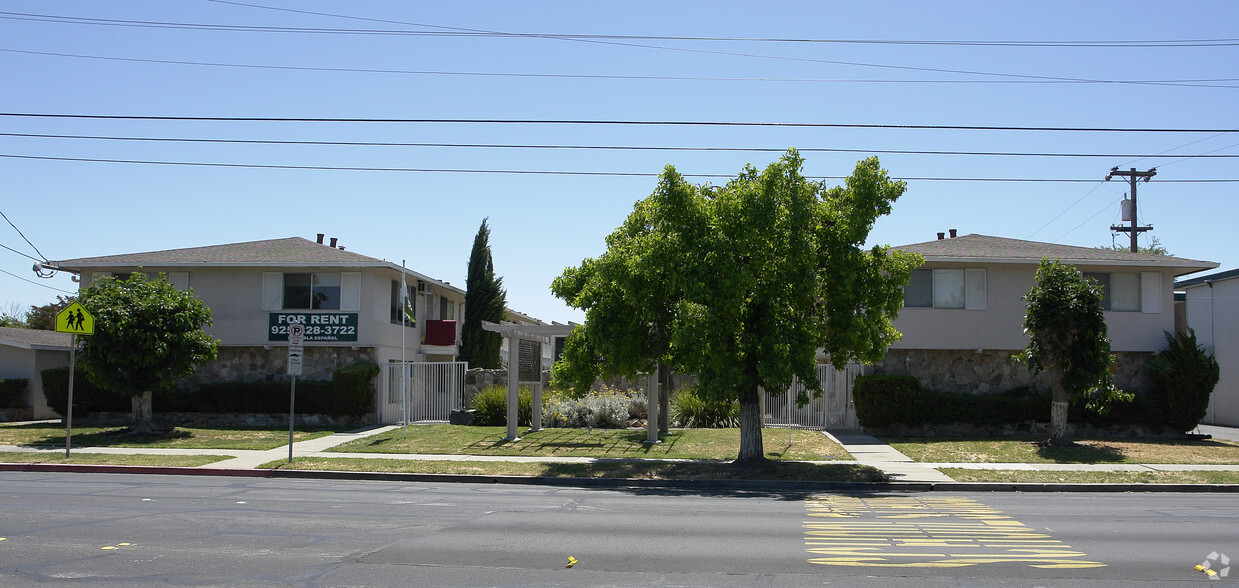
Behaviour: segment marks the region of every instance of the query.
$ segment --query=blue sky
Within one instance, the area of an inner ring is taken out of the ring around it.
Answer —
[[[0,0],[0,113],[199,117],[668,121],[1239,130],[1238,3],[1230,2],[790,2],[499,2],[153,1],[73,0],[35,3]],[[762,168],[790,146],[803,150],[809,177],[846,177],[857,160],[877,150],[1099,155],[1108,157],[1010,156],[877,153],[892,177],[909,179],[907,192],[875,227],[869,243],[904,244],[928,240],[947,230],[1087,246],[1110,245],[1126,183],[1101,180],[1112,166],[1159,169],[1155,179],[1138,187],[1141,220],[1173,254],[1239,268],[1239,248],[1233,244],[1237,183],[1193,183],[1186,180],[1239,179],[1239,132],[1084,132],[810,127],[366,122],[244,122],[0,116],[0,209],[48,259],[62,259],[327,233],[352,251],[397,262],[463,287],[469,247],[482,218],[489,217],[496,270],[506,281],[510,307],[549,321],[583,318],[549,294],[549,284],[563,269],[604,251],[604,238],[655,185],[655,175],[668,163],[698,182],[720,183],[750,162]],[[41,257],[7,222],[0,224],[0,311],[46,303],[75,285],[66,277],[35,279],[28,256]],[[422,145],[350,145],[243,143],[237,141],[415,143]],[[232,164],[228,167],[69,160],[63,159]],[[391,168],[420,171],[345,171],[307,167]],[[1040,180],[1035,182],[970,181],[994,178]]]

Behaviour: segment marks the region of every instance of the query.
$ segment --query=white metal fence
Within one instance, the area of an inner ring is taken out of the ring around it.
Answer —
[[[802,407],[795,405],[795,396],[805,388],[797,379],[789,393],[774,396],[764,392],[764,425],[768,427],[789,426],[820,429],[847,430],[860,429],[852,399],[852,390],[856,377],[861,375],[863,367],[859,364],[849,364],[841,371],[828,364],[817,365],[817,375],[822,385],[823,394]]]
[[[383,366],[379,379],[378,407],[379,419],[382,424],[399,424],[406,421],[404,411],[408,411],[407,422],[448,422],[451,410],[463,408],[465,392],[465,374],[469,365],[464,362],[394,362]]]

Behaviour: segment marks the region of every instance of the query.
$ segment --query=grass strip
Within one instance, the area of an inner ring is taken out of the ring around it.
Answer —
[[[102,427],[86,426],[73,428],[73,445],[83,447],[108,447],[261,450],[271,449],[288,445],[288,427],[231,427],[211,428],[177,427],[165,433],[156,435],[126,435],[124,427]],[[0,444],[36,447],[63,447],[65,443],[65,429],[63,425],[36,424],[0,424]],[[294,441],[303,441],[333,434],[335,429],[294,429]]]
[[[1038,445],[1043,438],[888,438],[882,440],[917,462],[942,463],[1136,463],[1159,464],[1185,463],[1192,464],[1239,464],[1239,443],[1225,440],[1149,439],[1079,439],[1074,447],[1053,447]]]
[[[334,458],[308,457],[294,459],[291,464],[282,460],[264,464],[259,468],[332,471],[521,476],[682,480],[707,479],[736,480],[776,480],[842,482],[880,482],[885,480],[883,474],[874,468],[853,463],[829,464],[814,464],[795,462],[776,462],[765,468],[739,468],[727,462],[670,462],[650,460],[637,460],[629,462],[563,463],[537,463],[386,459],[382,458]]]
[[[113,465],[176,467],[196,467],[228,459],[232,456],[210,455],[126,455],[72,452],[70,457],[66,459],[63,453],[55,454],[40,452],[0,452],[0,463],[54,464]]]
[[[1223,471],[1169,471],[1147,472],[1093,472],[1071,471],[985,470],[979,470],[956,468],[941,468],[940,471],[958,482],[1000,482],[1071,483],[1106,483],[1139,484],[1173,483],[1180,484],[1239,484],[1239,472]]]
[[[739,447],[739,429],[676,429],[661,437],[663,443],[646,445],[647,432],[643,429],[580,429],[554,428],[533,432],[519,431],[520,441],[505,441],[506,428],[445,425],[418,425],[399,429],[336,446],[328,451],[350,453],[400,453],[551,457],[571,456],[586,457],[693,459],[731,460],[735,458]],[[830,460],[851,461],[852,457],[839,445],[833,442],[820,431],[792,429],[789,447],[787,429],[763,429],[763,442],[767,458],[774,460],[811,461]]]

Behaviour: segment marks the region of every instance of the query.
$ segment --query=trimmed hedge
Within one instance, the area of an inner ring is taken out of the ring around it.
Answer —
[[[286,413],[289,409],[290,381],[251,381],[247,382],[215,382],[203,384],[194,392],[171,392],[154,395],[152,400],[154,412],[267,413]],[[369,383],[379,372],[379,367],[373,363],[359,362],[332,372],[332,380],[297,380],[295,410],[299,414],[321,414],[337,416],[360,416],[373,408],[374,395]],[[131,399],[100,391],[84,377],[75,377],[74,412],[129,412]],[[63,416],[67,397],[68,367],[42,371],[44,393],[50,407]]]
[[[948,392],[925,389],[916,377],[880,374],[858,377],[852,394],[859,422],[866,427],[883,428],[897,423],[912,426],[931,424],[961,423],[984,425],[1030,422],[1049,422],[1051,399],[1049,392],[1039,392],[1023,387],[996,394],[978,394],[962,392]],[[1135,402],[1116,404],[1106,416],[1077,407],[1069,411],[1069,422],[1097,425],[1139,425],[1159,430],[1165,423],[1165,417],[1150,398],[1138,396]]]
[[[29,380],[22,378],[14,378],[12,379],[0,380],[0,408],[21,408],[25,407],[25,393],[28,388]]]
[[[475,410],[471,424],[475,426],[505,426],[507,422],[507,397],[508,391],[506,386],[490,386],[479,391],[470,401],[470,408]],[[518,426],[532,426],[532,391],[530,387],[518,387],[518,399],[517,416]],[[546,400],[544,395],[543,399],[544,405]]]

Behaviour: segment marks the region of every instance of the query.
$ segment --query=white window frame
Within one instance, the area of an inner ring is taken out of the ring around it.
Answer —
[[[907,308],[929,308],[949,310],[987,310],[987,284],[985,268],[922,268],[922,270],[931,272],[931,293],[929,306],[910,306]],[[963,285],[961,293],[964,299],[962,306],[939,306],[939,286],[944,280],[939,277],[944,276],[943,271],[956,272],[963,272]]]

